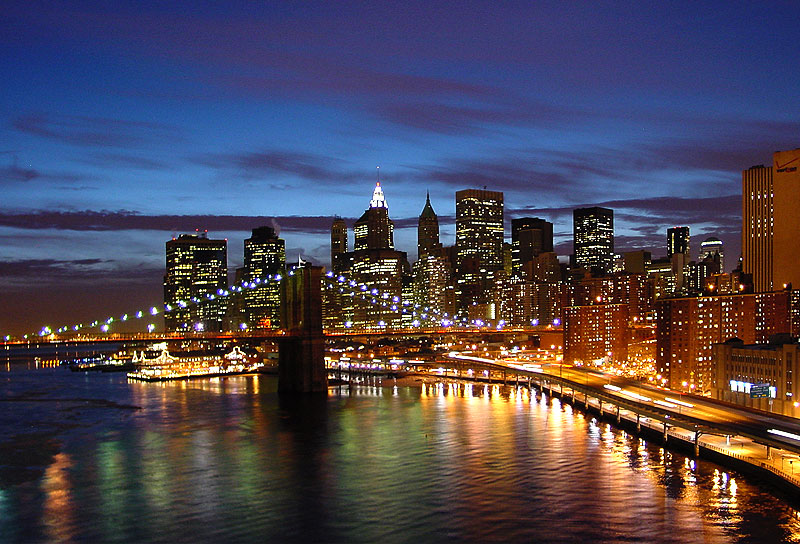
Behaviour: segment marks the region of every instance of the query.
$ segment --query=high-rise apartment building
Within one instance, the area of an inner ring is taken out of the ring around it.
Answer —
[[[667,254],[668,258],[672,258],[672,256],[679,253],[685,255],[685,263],[690,262],[690,228],[687,226],[677,226],[667,229]]]
[[[611,272],[614,262],[614,233],[613,210],[600,207],[579,208],[573,211],[574,257],[574,263],[577,268],[598,269],[604,272]]]
[[[521,275],[525,264],[531,261],[540,254],[553,251],[553,224],[541,218],[518,218],[512,220],[511,230],[512,240],[512,275]]]
[[[610,363],[626,364],[631,334],[629,326],[629,304],[622,304],[597,303],[589,305],[563,307],[564,319],[564,361],[568,363],[579,363],[585,365],[600,365]]]
[[[227,288],[227,240],[209,240],[206,233],[184,234],[166,242],[166,269],[164,279],[164,301],[172,310],[165,313],[165,326],[167,331],[220,331],[226,312],[226,305],[224,299],[218,296],[218,290]]]
[[[257,283],[257,287],[243,291],[244,299],[244,307],[247,327],[252,329],[277,328],[280,324],[280,284],[274,281],[269,281],[268,277],[281,274],[285,267],[285,241],[278,237],[273,228],[267,226],[263,226],[252,230],[252,236],[244,241],[244,253],[243,280]]]
[[[504,230],[503,213],[503,192],[475,189],[456,191],[456,310],[460,316],[470,318],[485,318],[494,311],[489,307],[496,273],[504,268],[503,250]]]
[[[789,293],[784,291],[770,293],[742,294],[664,299],[657,301],[657,342],[656,365],[663,384],[672,388],[703,393],[710,391],[713,379],[712,356],[712,345],[736,337],[748,344],[767,342],[771,335],[789,332]]]

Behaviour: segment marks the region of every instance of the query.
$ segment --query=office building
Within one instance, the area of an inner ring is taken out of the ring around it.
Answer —
[[[413,269],[412,298],[415,304],[451,318],[454,311],[454,288],[452,278],[452,267],[439,240],[439,229],[438,218],[431,205],[429,194],[426,194],[426,201],[418,221],[418,258]]]
[[[540,254],[553,251],[553,224],[543,219],[537,218],[518,218],[512,220],[511,230],[512,238],[511,247],[512,257],[512,275],[521,275],[525,264],[531,261]]]
[[[331,265],[333,270],[337,270],[337,262],[340,258],[339,256],[348,252],[348,229],[345,222],[342,218],[338,217],[333,220],[331,231]]]
[[[715,376],[712,392],[714,398],[740,405],[793,417],[800,417],[800,384],[797,379],[800,368],[800,345],[797,338],[786,334],[772,336],[766,344],[746,344],[738,338],[714,345],[712,349],[712,357]],[[754,386],[767,386],[765,395],[754,399],[750,392]]]
[[[418,219],[418,258],[422,258],[428,255],[438,254],[442,254],[442,247],[439,241],[439,227],[438,218],[431,205],[429,193],[426,196],[426,202]]]
[[[363,288],[360,295],[348,297],[352,303],[352,319],[345,322],[345,326],[368,330],[400,327],[402,323],[400,308],[403,286],[403,279],[409,268],[406,253],[394,250],[393,237],[393,224],[388,215],[388,204],[380,184],[377,182],[368,208],[355,224],[355,242],[352,257],[347,259],[350,278]]]
[[[574,261],[575,268],[583,268],[607,273],[611,271],[614,263],[614,233],[613,210],[600,207],[579,208],[573,211]]]
[[[690,260],[690,228],[687,226],[678,226],[667,229],[667,254],[668,258],[672,258],[675,254],[679,253],[685,255],[685,261],[687,265]]]
[[[754,287],[758,293],[798,285],[800,281],[800,269],[797,265],[797,256],[800,252],[800,216],[797,212],[797,204],[800,200],[800,148],[789,151],[778,151],[773,154],[773,164],[769,166],[755,166],[743,171],[742,243],[743,271],[752,275]]]
[[[503,245],[504,237],[503,208],[503,192],[475,189],[456,191],[456,310],[459,316],[469,319],[484,319],[495,313],[491,300],[497,273],[504,268]]]
[[[355,241],[354,246],[354,251],[370,249],[394,249],[393,236],[394,226],[388,215],[388,205],[379,181],[375,188],[368,208],[356,222],[354,226]]]
[[[227,288],[227,240],[209,240],[206,232],[192,234],[183,234],[166,242],[166,269],[164,279],[164,303],[172,310],[165,313],[165,326],[167,331],[220,331],[226,314],[226,301],[218,295],[218,290]]]
[[[717,273],[722,273],[725,271],[724,262],[724,253],[723,242],[718,238],[714,237],[710,237],[701,242],[701,247],[698,261],[703,261],[707,259],[711,259],[718,263],[718,269]]]
[[[275,276],[282,274],[285,268],[285,243],[283,239],[279,238],[273,228],[267,226],[263,226],[252,230],[252,236],[244,241],[244,253],[243,280],[257,285],[252,289],[247,289],[243,293],[247,329],[255,329],[276,328],[280,326],[280,284],[273,280]]]

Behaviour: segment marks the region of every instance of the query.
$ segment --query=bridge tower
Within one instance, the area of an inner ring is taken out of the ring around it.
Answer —
[[[327,375],[324,363],[324,339],[322,329],[322,304],[321,287],[322,267],[307,266],[295,270],[293,275],[286,275],[282,283],[281,320],[287,335],[279,339],[279,392],[294,393],[308,393],[327,392]]]

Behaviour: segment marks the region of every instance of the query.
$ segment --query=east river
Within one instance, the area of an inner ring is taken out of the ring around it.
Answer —
[[[521,389],[448,384],[419,387],[363,386],[330,390],[328,397],[314,401],[279,398],[274,377],[252,376],[157,384],[128,382],[124,374],[72,373],[63,367],[37,368],[32,364],[8,364],[0,368],[0,541],[9,542],[539,542],[800,542],[798,504],[753,480],[704,460],[695,460],[644,441],[559,402]]]

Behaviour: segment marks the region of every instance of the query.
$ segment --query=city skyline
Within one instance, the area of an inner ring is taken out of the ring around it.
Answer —
[[[9,321],[30,316],[33,327],[67,309],[95,316],[160,300],[164,242],[174,234],[202,229],[231,241],[228,268],[242,266],[241,239],[263,224],[281,228],[288,260],[299,255],[327,265],[331,219],[342,214],[351,227],[374,183],[378,164],[392,209],[397,249],[415,255],[416,225],[426,190],[439,217],[445,246],[454,241],[455,190],[484,187],[505,193],[507,241],[512,218],[537,216],[555,224],[556,252],[565,256],[572,249],[570,213],[576,208],[599,205],[615,210],[615,250],[648,249],[660,257],[666,227],[688,224],[696,241],[715,235],[724,241],[730,270],[738,259],[741,222],[741,171],[755,164],[768,164],[773,150],[797,148],[800,121],[791,104],[800,87],[798,77],[782,75],[775,85],[762,85],[795,57],[797,32],[791,23],[775,27],[771,21],[798,19],[788,3],[740,8],[721,17],[718,5],[694,6],[691,13],[654,5],[628,11],[608,6],[491,7],[477,3],[460,10],[410,5],[404,10],[319,5],[183,9],[181,5],[109,10],[90,4],[63,3],[45,6],[10,5],[3,16],[4,81],[0,182],[5,193],[0,215],[2,276]],[[562,35],[563,47],[549,45]]]

